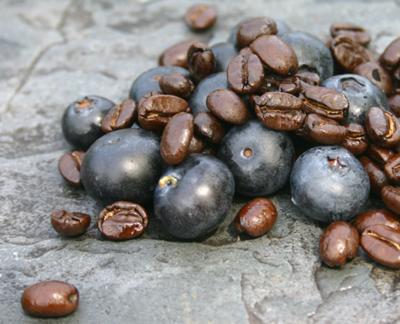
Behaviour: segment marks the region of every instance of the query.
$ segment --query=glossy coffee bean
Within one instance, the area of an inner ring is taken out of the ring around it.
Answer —
[[[106,207],[100,212],[98,220],[98,230],[108,239],[116,241],[127,240],[140,236],[146,230],[148,223],[148,215],[144,208],[138,204],[124,201],[118,201]]]
[[[341,35],[348,37],[352,39],[356,42],[364,46],[368,45],[371,40],[370,34],[362,27],[349,23],[335,23],[330,26],[330,31],[332,38],[334,38]]]
[[[256,18],[252,18],[245,21],[240,24],[238,28],[236,36],[237,45],[240,49],[247,46],[251,44],[254,40],[263,35],[273,35],[277,33],[277,27],[276,22],[272,19],[268,17],[258,17]]]
[[[349,151],[355,155],[360,155],[364,153],[367,149],[368,148],[368,144],[366,134],[364,127],[358,124],[352,123],[346,126],[346,130],[347,130],[345,139],[343,143],[342,142],[342,146],[349,150]]]
[[[345,140],[347,133],[346,127],[339,124],[339,123],[332,119],[315,114],[308,114],[305,120],[303,127],[300,131],[302,135],[303,134],[309,139],[317,143],[326,145],[330,145],[341,144]]]
[[[386,95],[390,95],[393,91],[393,85],[390,74],[385,70],[384,70],[379,63],[372,61],[361,64],[354,69],[354,73],[365,77],[384,92]]]
[[[392,71],[396,69],[400,64],[400,37],[398,37],[389,44],[384,51],[380,57],[380,61],[381,63],[387,70]]]
[[[210,113],[203,112],[196,115],[194,119],[194,127],[195,133],[205,139],[214,144],[219,144],[224,136],[225,132],[224,128],[220,121]]]
[[[352,259],[357,255],[357,251],[359,244],[360,237],[355,227],[344,221],[337,221],[330,224],[323,233],[320,238],[320,257],[323,262],[330,267],[343,266],[348,261]]]
[[[234,92],[230,90],[226,89],[218,89],[209,94],[207,98],[207,106],[210,111],[218,118],[228,123],[238,125],[243,124],[250,119],[250,114],[245,104],[241,98]]]
[[[239,233],[243,233],[243,232],[252,237],[259,237],[271,230],[276,221],[277,217],[277,211],[275,206],[271,200],[263,198],[257,198],[250,201],[243,206],[237,214],[235,218],[234,223],[236,229]]]
[[[374,210],[369,210],[358,215],[354,221],[353,225],[354,225],[360,234],[367,228],[374,225],[384,225],[392,228],[400,232],[400,222],[397,216],[388,210],[384,209],[372,209]]]
[[[179,113],[170,119],[163,132],[160,145],[160,152],[163,159],[167,164],[172,165],[180,164],[189,154],[189,146],[193,136],[194,125],[193,124],[193,116],[188,113]]]
[[[81,184],[80,170],[85,153],[82,151],[74,151],[63,154],[60,158],[58,162],[58,169],[62,177],[70,184],[74,186],[80,186]]]
[[[137,107],[135,102],[131,99],[125,99],[121,104],[117,105],[110,109],[103,119],[101,124],[101,128],[104,133],[107,133],[119,129],[128,128],[136,121],[137,117]]]
[[[217,19],[217,13],[215,9],[211,6],[206,4],[195,4],[186,11],[184,19],[188,27],[195,31],[201,31],[206,30],[212,27],[215,23]]]
[[[73,285],[60,281],[53,280],[49,281],[43,281],[30,286],[25,289],[22,295],[21,302],[22,307],[26,314],[36,317],[49,318],[63,317],[75,312],[79,304],[79,292]]]
[[[386,148],[381,147],[374,144],[371,144],[368,149],[367,152],[367,156],[374,161],[380,165],[384,165],[394,154],[394,152]]]
[[[186,99],[190,97],[194,89],[194,85],[192,81],[188,78],[179,73],[171,73],[173,74],[163,75],[160,79],[159,83],[161,89],[163,93],[180,97]]]
[[[320,84],[321,80],[320,76],[316,73],[315,72],[303,71],[298,71],[295,76],[300,82],[302,87],[309,86],[319,86]]]
[[[189,48],[188,53],[188,68],[194,81],[198,82],[215,72],[216,68],[216,63],[214,55],[210,48],[208,48],[205,44],[199,43],[195,43]]]
[[[398,154],[393,155],[386,163],[384,166],[384,171],[390,181],[391,182],[395,184],[400,184],[400,154],[396,153]]]
[[[383,187],[389,184],[389,181],[385,173],[381,167],[373,161],[367,157],[364,156],[360,158],[360,161],[368,175],[370,181],[371,189],[375,194],[379,196]]]
[[[400,213],[400,187],[396,187],[387,185],[387,186],[383,187],[381,191],[381,198],[387,208],[399,215]]]
[[[268,36],[262,36],[258,38],[250,44],[250,47],[255,54],[257,54],[265,66],[271,71],[280,75],[292,75],[296,73],[298,68],[298,63],[296,55],[293,49],[288,44],[283,41],[278,37],[274,35]]]
[[[84,234],[87,230],[90,224],[91,219],[89,215],[83,213],[75,212],[69,212],[65,210],[56,210],[51,213],[51,223],[53,227],[57,232],[63,236],[70,237],[78,236]]]
[[[176,66],[184,68],[188,68],[187,54],[190,46],[197,42],[194,40],[186,40],[175,44],[168,48],[163,52],[159,58],[159,65],[164,66]]]
[[[194,134],[190,142],[189,149],[189,154],[196,153],[201,153],[205,150],[206,146],[206,144],[204,140],[200,138],[195,135]]]
[[[302,86],[300,80],[296,75],[292,76],[280,76],[276,74],[271,73],[267,73],[264,79],[264,82],[261,88],[258,92],[260,93],[271,92],[283,92],[295,95],[297,96],[302,90]]]
[[[175,115],[182,112],[189,112],[190,110],[189,106],[187,101],[177,96],[160,94],[156,94],[147,98],[143,100],[139,103],[138,116],[138,120],[141,127],[148,130],[154,130],[159,131],[163,129],[171,118]]]
[[[226,71],[228,67],[229,62],[237,55],[237,50],[235,46],[231,43],[227,42],[223,42],[212,45],[210,48],[214,55],[216,64],[215,71],[218,72]]]
[[[243,51],[238,55],[233,58],[230,62],[227,69],[227,76],[229,85],[236,93],[243,94],[254,93],[262,86],[264,77],[264,69],[261,61],[258,56],[254,54],[249,51]]]
[[[367,133],[369,137],[374,143],[387,148],[393,147],[400,143],[400,123],[398,119],[391,112],[385,111],[381,109],[376,107],[371,107],[366,116],[365,124]]]
[[[260,96],[254,96],[253,99],[255,106],[255,111],[258,119],[267,127],[275,130],[284,131],[291,131],[296,130],[302,127],[306,115],[302,110],[303,104],[302,100],[290,94],[278,92],[268,92]]]
[[[400,117],[400,93],[398,94],[394,94],[394,95],[390,97],[388,101],[391,112],[392,112],[397,116],[395,117]]]
[[[374,225],[365,229],[362,234],[360,243],[362,247],[371,259],[378,263],[393,269],[400,269],[400,231],[384,225]]]

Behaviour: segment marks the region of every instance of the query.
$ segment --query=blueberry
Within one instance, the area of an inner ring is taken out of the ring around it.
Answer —
[[[312,219],[327,223],[339,220],[349,220],[361,211],[368,198],[370,189],[370,184],[369,179],[360,162],[347,150],[338,146],[324,146],[311,148],[302,154],[295,162],[291,175],[291,193],[293,203],[306,215]]]
[[[62,120],[62,129],[65,139],[72,145],[77,148],[86,149],[97,139],[103,135],[101,128],[101,122],[106,113],[116,105],[111,101],[103,97],[91,95],[75,101],[68,106],[63,115]]]
[[[274,193],[285,185],[289,177],[292,162],[294,153],[294,148],[291,140],[287,134],[271,130],[266,128],[259,122],[253,120],[244,125],[238,127],[234,127],[227,133],[222,142],[217,156],[229,167],[235,178],[237,192],[247,196],[260,196]]]
[[[154,92],[160,93],[162,92],[159,86],[159,80],[161,76],[173,73],[179,73],[186,77],[190,77],[189,71],[183,68],[175,66],[160,66],[148,70],[139,75],[133,83],[130,90],[130,97],[137,102],[144,96],[149,93]]]
[[[190,100],[189,105],[191,107],[193,115],[196,115],[201,112],[207,112],[209,111],[207,107],[206,100],[208,95],[215,90],[220,89],[224,89],[228,88],[227,77],[225,72],[213,74],[204,79],[198,84],[193,93]]]
[[[140,129],[131,128],[122,130],[114,131],[103,136],[94,143],[86,153],[81,169],[81,179],[85,189],[89,194],[103,203],[106,204],[121,200],[144,204],[150,202],[158,179],[162,171],[162,160],[159,151],[159,141],[157,137],[150,132]]]
[[[297,57],[300,71],[309,71],[317,73],[320,77],[323,80],[332,76],[334,69],[334,62],[330,51],[320,39],[310,34],[302,32],[293,32],[282,35],[282,39],[287,43],[293,47]]]
[[[379,107],[385,110],[388,110],[388,103],[386,95],[377,87],[364,77],[354,74],[344,74],[342,75],[337,75],[325,80],[322,84],[322,86],[335,89],[338,91],[343,93],[347,98],[349,102],[349,110],[347,120],[348,123],[355,123],[364,124],[365,114],[371,107]]]
[[[215,58],[216,64],[216,71],[219,72],[226,71],[229,63],[232,58],[237,55],[237,50],[233,44],[228,42],[221,42],[223,43],[218,43],[212,46],[211,45],[211,50],[213,53]]]
[[[155,214],[161,221],[165,229],[172,235],[181,239],[194,239],[202,237],[215,230],[225,217],[229,211],[232,203],[234,192],[234,180],[232,175],[228,168],[219,160],[211,156],[194,154],[178,166],[169,168],[162,176],[155,191],[154,200],[154,210]]]

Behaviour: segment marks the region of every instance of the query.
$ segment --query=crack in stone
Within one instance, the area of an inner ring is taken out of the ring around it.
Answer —
[[[241,298],[241,300],[247,313],[248,323],[253,324],[262,324],[263,322],[254,312],[250,307],[245,300],[244,295],[245,284],[244,281],[244,275],[243,273],[241,274],[240,283],[241,292],[240,290]]]

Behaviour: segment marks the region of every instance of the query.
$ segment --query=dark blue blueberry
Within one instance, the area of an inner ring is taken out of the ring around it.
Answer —
[[[146,71],[137,77],[133,83],[130,90],[130,97],[138,103],[142,97],[149,93],[154,92],[160,93],[162,92],[159,86],[159,80],[161,76],[173,73],[179,73],[186,77],[190,77],[189,71],[183,68],[175,66],[159,66]]]
[[[302,32],[293,32],[282,35],[282,39],[294,49],[298,60],[300,71],[309,71],[317,73],[320,77],[322,81],[332,76],[334,69],[334,62],[330,51],[320,39],[310,34]]]
[[[144,204],[151,201],[152,195],[162,170],[162,160],[159,151],[159,141],[157,137],[150,132],[140,129],[131,128],[122,130],[114,131],[105,135],[95,142],[86,153],[81,169],[81,180],[86,191],[93,197],[105,204],[121,200]]]
[[[322,86],[335,89],[338,91],[343,93],[347,98],[349,102],[349,110],[347,120],[348,123],[358,123],[362,125],[364,124],[365,114],[371,107],[379,107],[385,110],[389,109],[386,95],[377,87],[364,77],[354,74],[344,74],[342,75],[337,75],[325,80],[322,84]]]
[[[231,59],[237,55],[237,50],[235,46],[231,43],[227,42],[221,42],[223,43],[218,43],[212,46],[211,45],[211,50],[213,53],[215,58],[216,64],[216,71],[219,72],[226,71],[229,63]]]
[[[294,148],[291,140],[287,134],[268,129],[259,122],[253,120],[242,126],[234,127],[227,133],[222,142],[217,156],[229,167],[235,178],[236,188],[236,192],[248,196],[259,196],[272,194],[284,186],[288,181],[294,154]]]
[[[291,176],[291,193],[293,203],[306,215],[312,219],[327,223],[338,220],[349,220],[361,211],[369,197],[370,185],[369,179],[360,162],[348,151],[342,147],[334,146],[324,146],[322,147],[314,147],[303,153],[296,161],[293,168]]]
[[[228,168],[219,160],[211,156],[194,154],[178,166],[169,168],[163,175],[159,181],[154,196],[154,210],[155,214],[161,221],[167,232],[176,237],[182,239],[194,239],[205,236],[217,228],[230,210],[234,193],[234,180],[232,175]]]
[[[104,116],[115,104],[111,101],[103,97],[91,95],[93,96],[87,96],[72,103],[68,106],[62,117],[62,129],[65,139],[72,145],[77,148],[87,149],[93,142],[104,134],[101,129],[101,123]]]
[[[225,72],[221,72],[219,73],[213,74],[204,79],[198,84],[193,93],[190,99],[189,106],[191,107],[193,115],[196,115],[201,112],[207,112],[209,111],[207,107],[206,100],[208,95],[215,90],[220,89],[224,89],[228,88],[227,76]]]

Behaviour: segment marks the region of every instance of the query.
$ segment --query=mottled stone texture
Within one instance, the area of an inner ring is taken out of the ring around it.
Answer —
[[[214,43],[227,38],[229,28],[246,16],[267,15],[285,20],[295,29],[307,31],[326,39],[330,23],[337,21],[348,21],[362,24],[371,30],[373,38],[371,49],[378,52],[400,32],[400,1],[268,0],[214,1],[220,15],[215,29],[204,34],[191,34],[181,19],[185,10],[193,1],[178,0],[156,1],[2,0],[0,4],[0,303],[0,323],[301,323],[395,323],[400,321],[400,272],[387,270],[360,256],[341,270],[334,270],[321,266],[317,252],[320,227],[304,219],[293,207],[286,191],[273,197],[279,209],[279,220],[271,233],[261,239],[241,241],[236,238],[229,227],[232,215],[217,233],[203,242],[191,243],[173,242],[161,231],[156,221],[152,220],[149,232],[141,239],[120,243],[107,242],[100,238],[93,223],[89,232],[79,239],[62,239],[50,228],[49,213],[55,207],[97,214],[100,207],[80,190],[75,190],[64,184],[56,169],[57,159],[68,147],[61,137],[60,118],[68,103],[84,94],[100,94],[117,102],[126,97],[132,80],[143,71],[156,65],[158,54],[169,45],[189,37],[194,37]],[[31,319],[23,315],[19,302],[23,287],[44,279],[65,280],[77,286],[81,294],[80,310],[68,318],[55,321]],[[233,215],[244,201],[238,201],[232,211]]]

